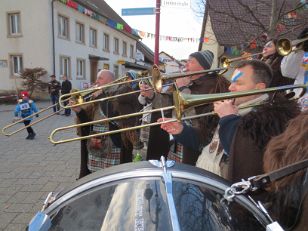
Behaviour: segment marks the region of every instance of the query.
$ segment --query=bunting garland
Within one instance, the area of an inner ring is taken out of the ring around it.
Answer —
[[[94,12],[84,7],[76,2],[72,0],[57,0],[60,2],[68,6],[69,7],[74,9],[81,13],[86,15],[114,29],[121,30],[133,35],[138,36],[142,38],[148,38],[153,39],[155,38],[155,34],[142,31],[136,29],[132,29],[129,25],[125,24],[124,25],[113,20],[105,17]],[[200,43],[200,42],[204,43],[208,43],[211,39],[207,37],[201,38],[195,38],[189,37],[191,38],[183,37],[177,37],[164,35],[160,35],[159,38],[161,40],[175,42],[185,42]]]

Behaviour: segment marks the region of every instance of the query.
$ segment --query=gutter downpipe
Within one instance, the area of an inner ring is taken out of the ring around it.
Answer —
[[[52,47],[53,63],[53,73],[51,74],[55,74],[55,40],[54,35],[55,37],[54,24],[54,4],[55,0],[52,0],[51,3],[52,20]]]

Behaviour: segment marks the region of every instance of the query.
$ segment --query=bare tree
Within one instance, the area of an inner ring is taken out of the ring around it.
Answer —
[[[264,34],[267,34],[270,38],[288,37],[290,33],[299,34],[297,33],[308,24],[308,11],[306,8],[308,4],[304,1],[298,0],[218,0],[200,0],[200,5],[205,5],[207,10],[204,13],[210,15],[215,34],[224,35],[227,39],[218,42],[223,45],[239,45],[244,43],[248,43],[259,38]]]

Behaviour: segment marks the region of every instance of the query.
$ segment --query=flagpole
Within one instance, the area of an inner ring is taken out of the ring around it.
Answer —
[[[160,25],[160,10],[161,2],[160,0],[156,0],[156,7],[155,11],[156,17],[155,34],[155,45],[154,60],[154,64],[159,65],[159,41]]]

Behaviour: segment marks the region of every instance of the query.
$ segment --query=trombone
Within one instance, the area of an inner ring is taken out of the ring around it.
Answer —
[[[277,42],[276,49],[278,54],[282,56],[286,56],[292,52],[296,51],[302,48],[298,47],[300,48],[293,48],[296,46],[308,40],[308,36],[307,38],[299,39],[291,41],[289,39],[283,38],[278,40]],[[231,63],[247,58],[250,58],[257,55],[263,54],[263,52],[258,52],[260,53],[255,53],[250,55],[246,55],[246,56],[229,59],[225,56],[222,56],[220,61],[223,67],[227,68],[230,67]]]
[[[179,121],[188,119],[192,119],[204,116],[214,115],[216,112],[211,112],[193,116],[185,117],[182,118],[182,115],[185,110],[189,108],[212,103],[216,101],[253,95],[283,91],[299,88],[302,88],[302,94],[305,92],[308,85],[302,84],[297,85],[290,85],[268,88],[261,90],[254,90],[238,92],[234,92],[211,94],[205,94],[197,95],[185,94],[181,93],[177,90],[173,92],[173,97],[174,105],[156,109],[144,112],[140,112],[108,118],[88,122],[79,124],[76,124],[58,128],[52,131],[49,137],[50,142],[54,144],[58,144],[87,139],[99,136],[104,136],[122,132],[154,126],[174,121]],[[77,128],[85,126],[89,126],[95,124],[105,123],[116,120],[124,119],[141,115],[156,112],[168,110],[172,110],[174,109],[176,113],[176,119],[160,122],[156,122],[144,125],[140,125],[132,127],[115,130],[101,133],[93,134],[86,136],[72,138],[68,139],[56,140],[54,138],[55,134],[59,132],[74,128]],[[255,105],[251,105],[247,107],[257,106]]]
[[[84,100],[85,97],[90,97],[95,92],[100,90],[104,90],[107,88],[118,86],[124,84],[140,81],[149,80],[153,87],[147,90],[154,90],[159,93],[162,91],[163,83],[174,79],[193,75],[218,73],[227,69],[225,68],[221,68],[191,72],[182,73],[166,75],[163,76],[156,65],[154,65],[152,71],[152,76],[145,77],[137,79],[123,81],[124,76],[120,79],[116,80],[109,84],[103,86],[95,87],[62,95],[59,100],[61,107],[65,109],[79,106],[83,106],[85,105],[108,100],[141,92],[141,90],[138,90],[120,94],[98,99],[94,99],[89,101]],[[77,97],[77,103],[73,105],[69,105],[65,106],[61,103],[64,97]]]
[[[6,136],[10,136],[15,134],[23,130],[40,122],[54,115],[59,113],[65,109],[62,108],[56,112],[50,114],[36,120],[28,125],[11,132],[7,132],[7,128],[8,129],[16,125],[16,124],[24,122],[24,121],[37,115],[44,112],[57,105],[58,103],[55,104],[50,106],[49,106],[41,110],[26,117],[19,120],[13,122],[2,128],[2,134]]]

